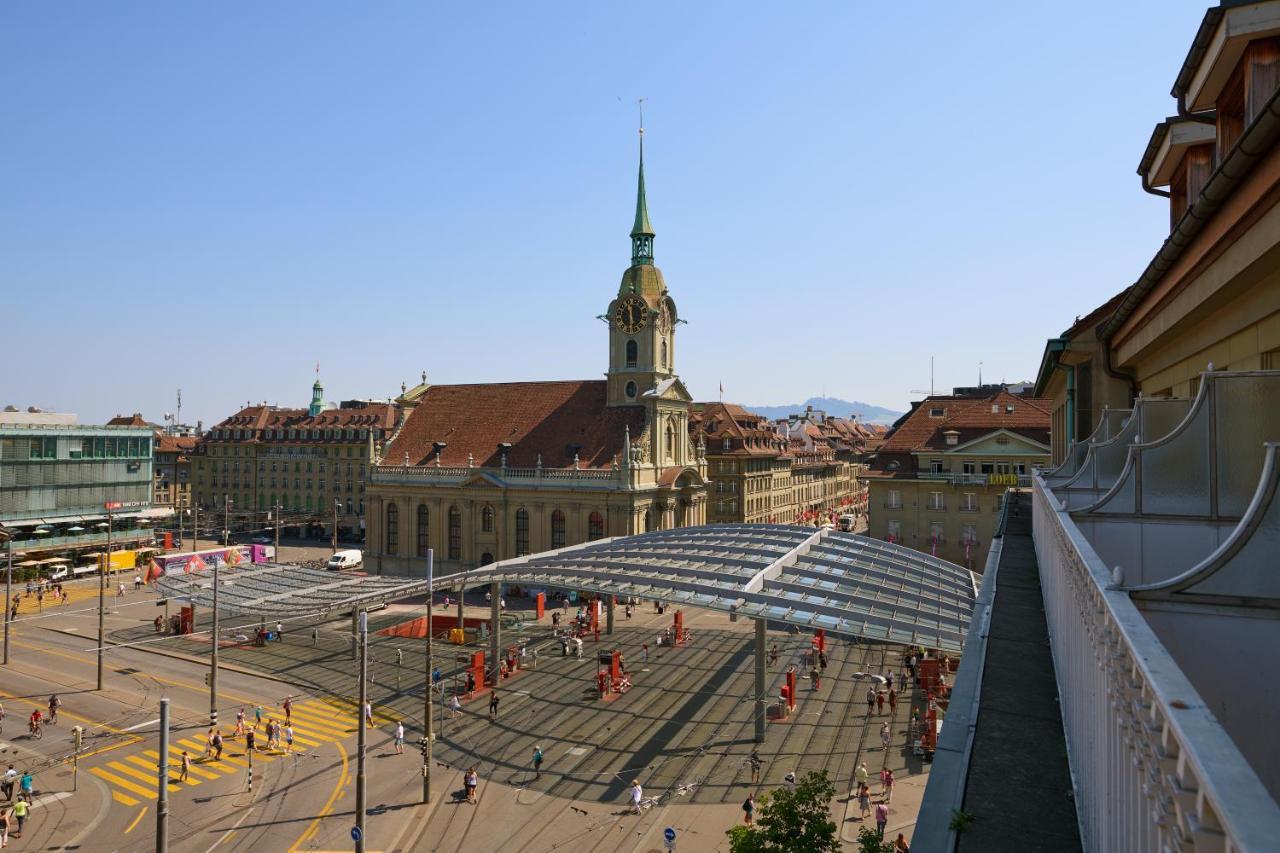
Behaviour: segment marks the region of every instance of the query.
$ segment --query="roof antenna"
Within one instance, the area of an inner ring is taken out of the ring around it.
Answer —
[[[980,390],[982,387],[982,363],[983,362],[979,361],[978,386]]]

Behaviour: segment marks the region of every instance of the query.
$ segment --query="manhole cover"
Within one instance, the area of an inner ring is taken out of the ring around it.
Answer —
[[[584,747],[573,747],[568,750],[568,754],[576,756],[585,755],[588,751],[588,749]]]

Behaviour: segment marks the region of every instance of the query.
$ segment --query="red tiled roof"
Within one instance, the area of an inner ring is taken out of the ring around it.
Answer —
[[[1129,289],[1127,286],[1126,288],[1092,311],[1082,318],[1078,318],[1075,322],[1061,337],[1069,339],[1074,338],[1082,332],[1096,326],[1111,316]]]
[[[906,453],[917,450],[946,448],[944,431],[954,429],[961,433],[961,442],[995,430],[1006,429],[1045,444],[1049,438],[1050,417],[1048,400],[1015,396],[1002,390],[984,398],[937,396],[927,398],[914,408],[898,428],[889,434],[879,449],[879,454]],[[933,409],[942,409],[944,413],[940,418],[930,415]]]
[[[690,432],[695,437],[701,434],[705,437],[708,455],[777,456],[782,453],[779,444],[781,440],[777,431],[766,417],[737,404],[718,402],[694,403],[690,418]],[[725,438],[731,439],[731,450],[723,450],[723,442]]]
[[[213,429],[238,429],[242,430],[340,428],[390,429],[395,426],[398,415],[398,406],[392,403],[372,402],[353,406],[334,409],[327,409],[312,418],[307,409],[288,409],[262,405],[248,406],[216,425]]]
[[[198,441],[196,437],[175,436],[163,434],[156,439],[155,453],[187,453],[194,449]]]
[[[622,449],[627,427],[635,440],[645,426],[645,410],[642,406],[606,407],[607,385],[603,380],[431,385],[383,455],[385,464],[401,465],[407,453],[410,465],[436,464],[437,458],[433,442],[445,442],[438,461],[445,466],[466,466],[469,453],[476,466],[497,466],[501,464],[500,443],[510,443],[506,464],[513,467],[534,467],[540,453],[543,466],[551,468],[572,467],[575,448],[581,467],[608,468]]]
[[[107,422],[106,426],[144,427],[151,426],[142,417],[140,413],[135,413],[129,416],[118,415],[112,418]]]

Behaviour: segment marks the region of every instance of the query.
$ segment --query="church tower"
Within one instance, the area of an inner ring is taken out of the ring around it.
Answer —
[[[670,297],[661,271],[654,265],[653,246],[655,236],[647,211],[643,150],[643,130],[641,126],[639,167],[635,219],[630,235],[632,247],[631,266],[624,272],[616,296],[610,304],[605,317],[609,325],[608,401],[610,406],[640,405],[643,395],[665,380],[674,377],[674,333],[678,318],[674,301]]]
[[[324,408],[323,387],[318,375],[312,387],[312,397],[308,412],[310,417],[314,417],[320,414]]]

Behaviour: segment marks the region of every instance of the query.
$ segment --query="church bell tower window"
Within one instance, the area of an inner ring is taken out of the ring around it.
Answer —
[[[625,363],[627,367],[636,367],[638,362],[638,343],[633,339],[629,339],[626,343],[626,356]]]
[[[637,388],[636,383],[632,381],[627,383],[625,389],[626,395],[628,398],[635,399],[637,392]]]

